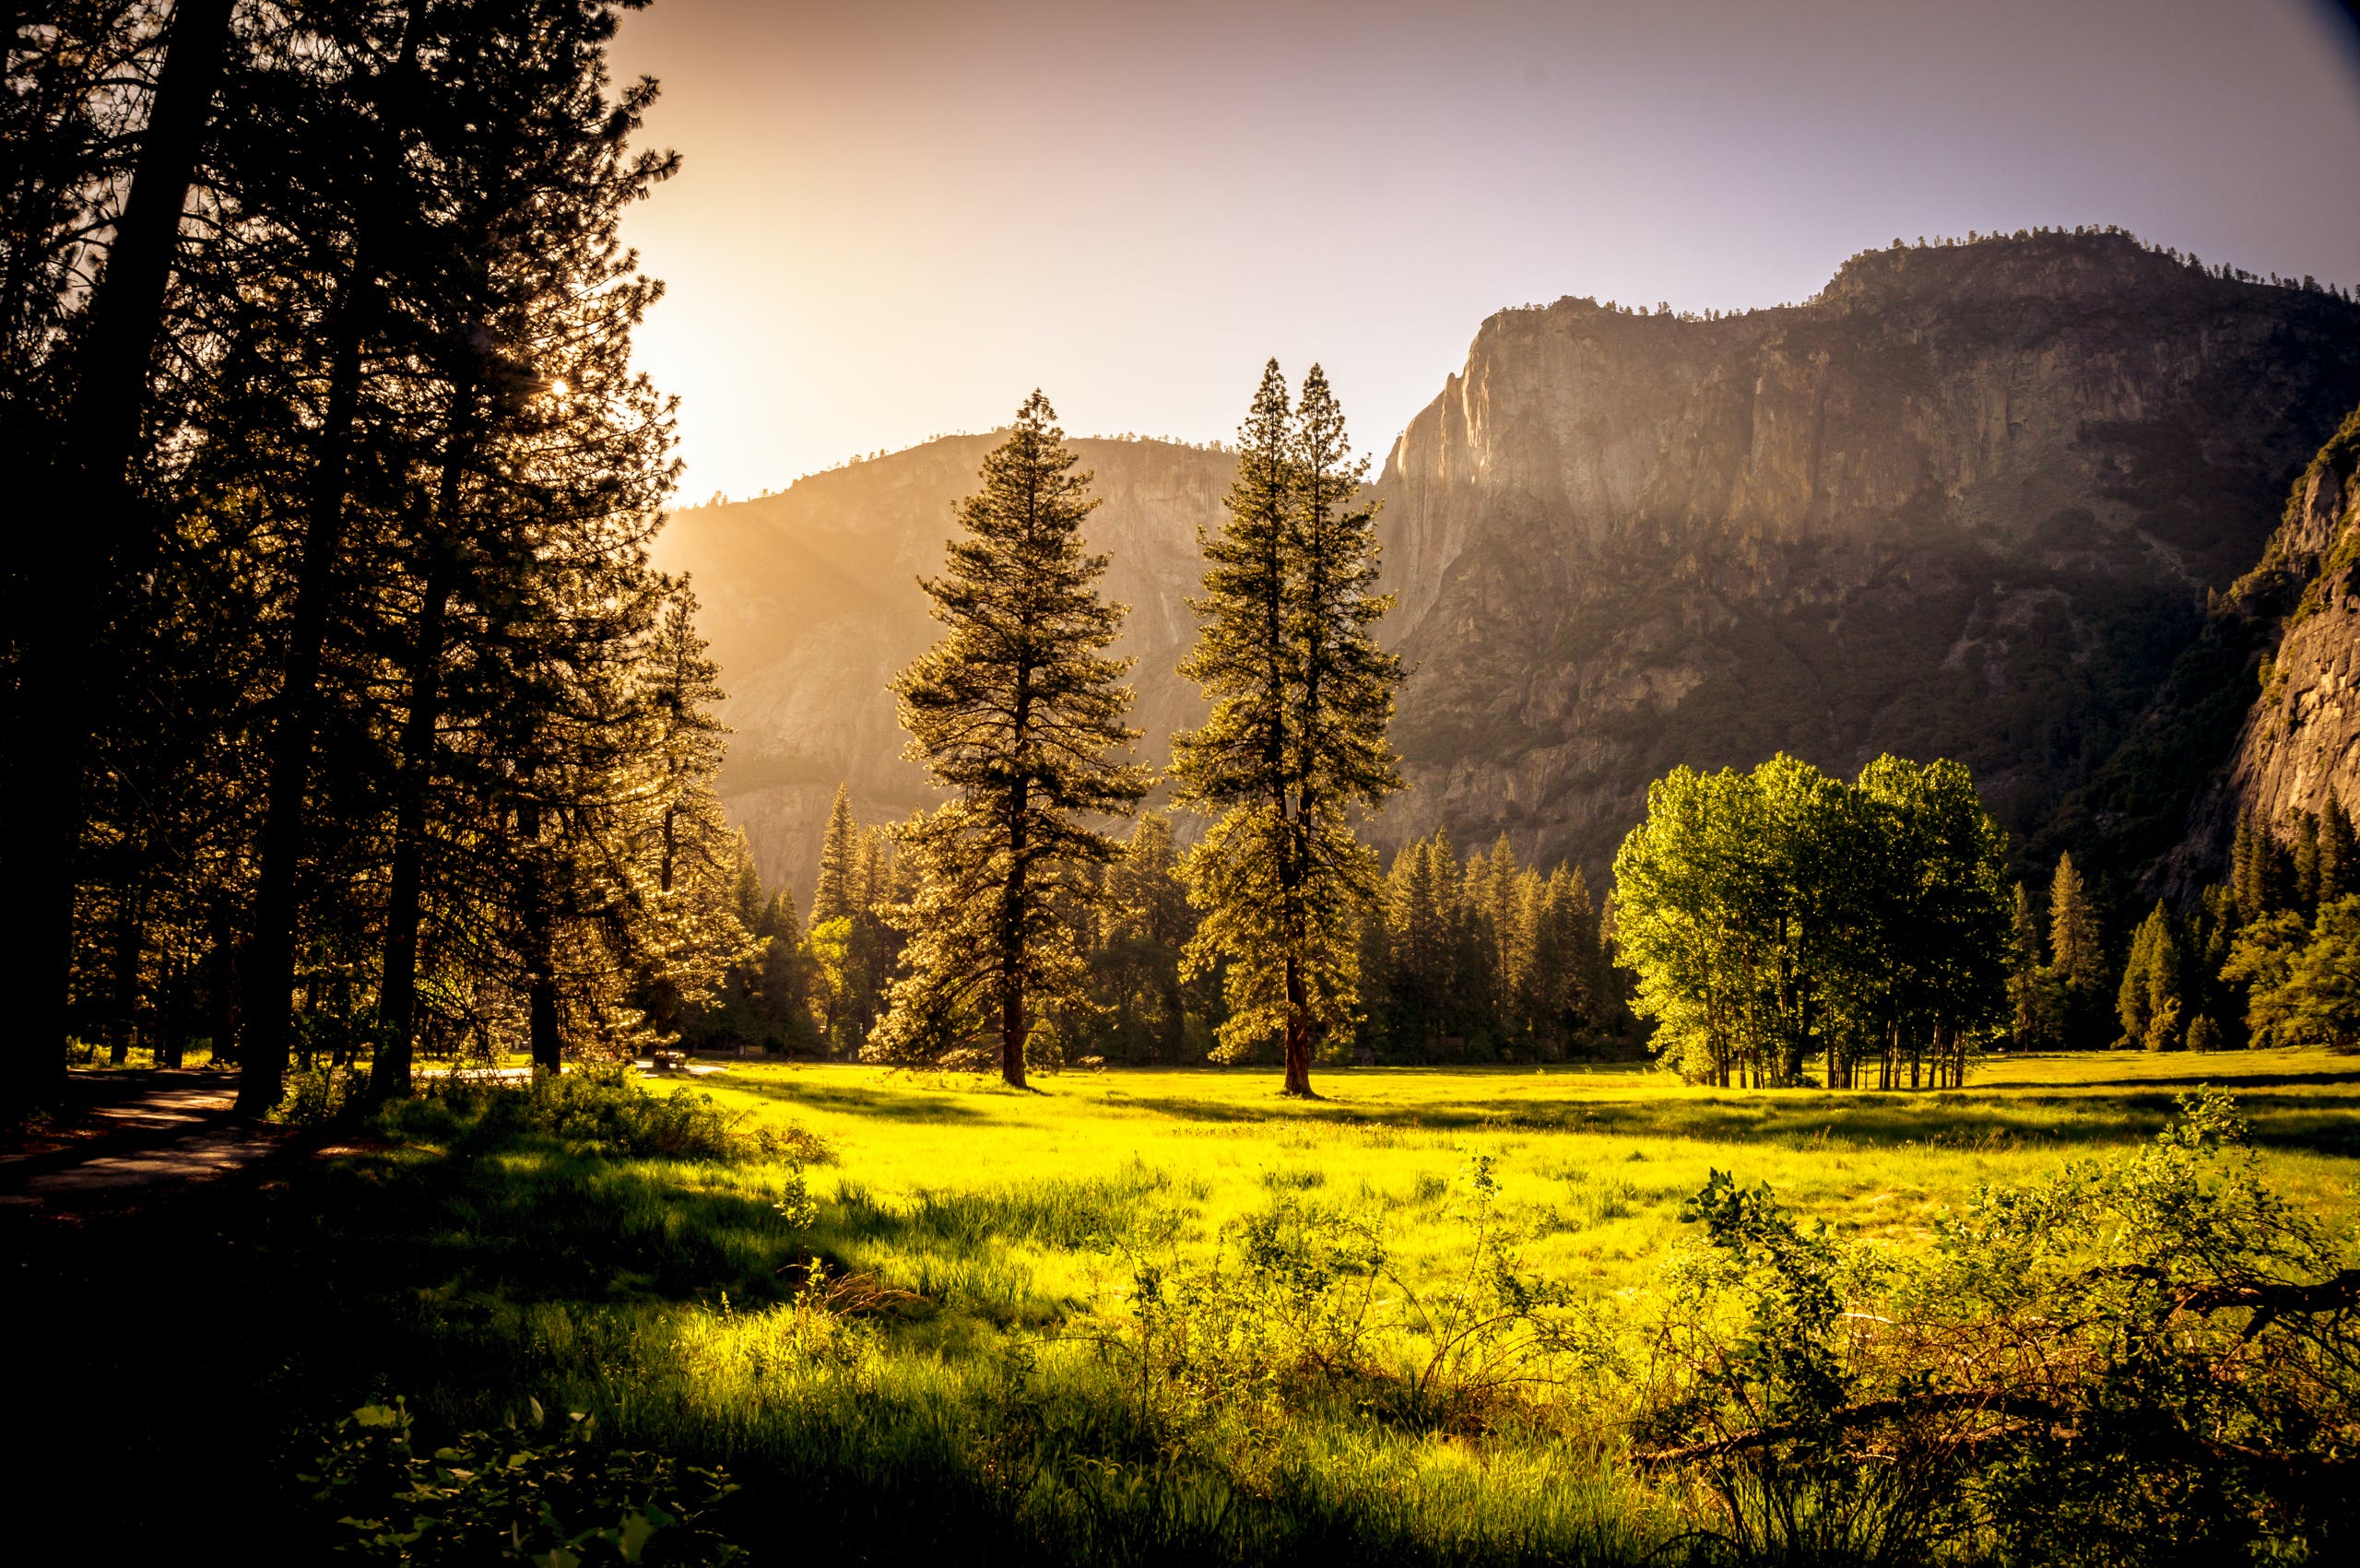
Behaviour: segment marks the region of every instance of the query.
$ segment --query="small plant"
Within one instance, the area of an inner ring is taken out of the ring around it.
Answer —
[[[524,1421],[511,1418],[495,1431],[470,1431],[429,1453],[419,1450],[405,1401],[364,1405],[336,1423],[311,1471],[299,1477],[322,1513],[336,1555],[368,1562],[431,1565],[527,1562],[560,1568],[602,1563],[701,1565],[728,1562],[741,1554],[714,1527],[713,1510],[736,1489],[722,1470],[678,1467],[667,1456],[599,1444],[595,1417],[574,1412],[553,1423],[534,1400]]]
[[[270,1121],[295,1127],[317,1127],[336,1121],[359,1106],[368,1079],[364,1070],[323,1057],[313,1066],[289,1072],[280,1103],[270,1112]]]

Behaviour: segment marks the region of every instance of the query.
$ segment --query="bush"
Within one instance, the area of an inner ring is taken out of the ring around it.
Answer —
[[[825,1139],[801,1127],[755,1124],[747,1114],[726,1112],[709,1094],[683,1090],[666,1094],[651,1093],[620,1067],[536,1077],[528,1085],[454,1077],[433,1082],[423,1098],[427,1106],[485,1134],[540,1134],[561,1139],[572,1152],[631,1157],[661,1156],[718,1160],[784,1159],[823,1164],[834,1157]]]
[[[2132,1155],[2074,1163],[2030,1187],[1979,1189],[1965,1213],[1940,1222],[1929,1255],[1894,1258],[1795,1222],[1764,1186],[1745,1191],[1719,1173],[1692,1204],[1706,1244],[1682,1256],[1658,1338],[1658,1381],[1639,1429],[1646,1463],[1693,1476],[1715,1503],[1721,1539],[1744,1560],[1908,1562],[1950,1550],[2023,1561],[2122,1564],[2325,1558],[2356,1521],[2344,1468],[2360,1441],[2360,1269],[2349,1266],[2348,1244],[2262,1185],[2242,1120],[2225,1093],[2199,1091],[2153,1144]]]
[[[536,1400],[525,1423],[510,1419],[496,1432],[472,1431],[427,1455],[418,1451],[407,1406],[397,1399],[361,1407],[341,1420],[323,1443],[313,1472],[302,1475],[337,1555],[383,1563],[469,1565],[491,1562],[529,1562],[560,1568],[607,1562],[689,1565],[726,1563],[740,1553],[713,1527],[712,1510],[736,1489],[720,1469],[678,1468],[667,1456],[597,1444],[596,1418],[575,1413],[550,1424]]]

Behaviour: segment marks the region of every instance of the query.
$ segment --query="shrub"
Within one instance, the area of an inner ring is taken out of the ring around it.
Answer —
[[[709,1094],[683,1090],[662,1095],[646,1091],[621,1067],[537,1077],[526,1084],[451,1077],[431,1084],[425,1097],[429,1106],[481,1133],[495,1135],[537,1133],[560,1139],[572,1152],[620,1156],[663,1156],[719,1160],[790,1159],[822,1164],[834,1157],[826,1140],[804,1128],[757,1124],[747,1114],[726,1112]]]
[[[535,1400],[525,1423],[510,1419],[497,1432],[470,1431],[429,1454],[418,1450],[407,1405],[398,1399],[362,1406],[340,1421],[324,1442],[313,1471],[297,1478],[309,1488],[337,1555],[383,1563],[469,1565],[490,1562],[530,1562],[561,1568],[605,1562],[690,1565],[724,1563],[740,1554],[712,1525],[713,1508],[736,1489],[720,1469],[680,1468],[666,1456],[596,1444],[595,1417],[575,1413],[551,1424]]]
[[[2024,1561],[2130,1564],[2323,1556],[2355,1521],[2343,1468],[2360,1439],[2360,1283],[2342,1240],[2265,1186],[2230,1097],[2200,1091],[2154,1143],[2131,1155],[2078,1162],[2029,1187],[1978,1189],[1965,1213],[1941,1221],[1928,1256],[1895,1259],[1797,1223],[1763,1186],[1747,1192],[1718,1173],[1691,1206],[1706,1244],[1682,1256],[1658,1339],[1659,1379],[1639,1430],[1646,1463],[1694,1476],[1716,1504],[1718,1535],[1743,1559],[1918,1561],[1948,1547]]]

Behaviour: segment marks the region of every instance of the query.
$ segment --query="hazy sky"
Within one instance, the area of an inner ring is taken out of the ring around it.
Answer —
[[[663,79],[649,138],[685,155],[685,171],[632,215],[628,233],[670,291],[639,337],[640,363],[681,399],[688,497],[754,494],[853,454],[1006,422],[1028,388],[1044,386],[1073,432],[1229,437],[1266,357],[1326,363],[1361,445],[1378,454],[1457,367],[1481,318],[1503,305],[1575,295],[1728,311],[1808,297],[1848,253],[1894,238],[2106,221],[2241,267],[2360,283],[2360,54],[2346,14],[2319,0],[1640,0],[1213,3],[662,0],[623,24],[617,71]]]

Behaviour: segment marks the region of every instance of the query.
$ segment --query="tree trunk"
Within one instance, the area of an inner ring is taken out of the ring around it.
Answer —
[[[518,810],[518,833],[526,845],[527,869],[520,879],[525,953],[527,965],[528,1035],[533,1072],[555,1074],[562,1070],[562,1043],[555,971],[554,919],[545,869],[538,856],[542,816],[537,803],[527,803]]]
[[[350,457],[355,445],[363,344],[377,305],[377,263],[391,220],[390,183],[400,155],[398,135],[387,125],[394,92],[383,89],[377,94],[378,142],[372,160],[373,189],[360,213],[353,269],[336,308],[330,340],[328,388],[296,583],[277,725],[273,733],[244,1008],[249,1034],[242,1055],[239,1109],[255,1114],[276,1104],[287,1063],[299,876],[309,810],[309,779],[319,719],[320,681],[339,554],[344,545]],[[386,77],[397,90],[415,65],[416,8],[406,20],[400,55]]]
[[[1024,998],[1021,970],[1022,914],[1026,888],[1026,811],[1029,805],[1028,780],[1017,779],[1011,802],[1010,871],[1003,894],[1000,964],[1001,1040],[1001,1068],[1004,1081],[1014,1088],[1026,1088]],[[1026,672],[1020,671],[1020,691],[1014,732],[1018,745],[1022,743],[1029,706],[1021,690]]]
[[[71,366],[65,450],[34,482],[29,514],[74,520],[48,534],[50,564],[16,607],[18,661],[6,819],[9,825],[4,878],[20,900],[27,929],[0,948],[0,990],[20,1012],[0,1052],[0,1117],[57,1101],[65,1087],[77,854],[85,813],[84,776],[92,711],[107,698],[88,687],[98,631],[107,620],[115,565],[144,523],[127,470],[141,436],[152,365],[186,203],[227,53],[233,0],[179,0],[129,195],[87,313],[88,330]]]
[[[113,993],[109,1024],[111,1065],[124,1066],[133,1041],[137,1003],[140,960],[145,944],[139,896],[136,888],[126,887],[120,893],[113,949]]]
[[[343,546],[348,467],[357,411],[360,364],[360,311],[349,298],[341,311],[332,362],[329,393],[295,591],[277,725],[273,733],[244,1007],[249,1030],[242,1053],[239,1109],[250,1114],[266,1112],[278,1101],[288,1060],[300,870],[309,809],[310,777],[319,715],[320,687],[336,557]],[[356,275],[351,289],[366,288],[365,279]]]
[[[1289,1008],[1284,1037],[1285,1077],[1283,1092],[1291,1097],[1316,1098],[1310,1080],[1311,1047],[1307,998],[1300,958],[1292,952],[1287,956],[1285,984]]]
[[[474,388],[465,374],[454,387],[449,449],[440,478],[418,627],[413,640],[410,700],[404,725],[388,894],[387,932],[379,1004],[383,1029],[368,1087],[372,1102],[407,1097],[412,1093],[427,801],[432,784],[440,713],[443,697],[439,675],[447,640],[447,609],[458,578],[456,538],[462,481],[472,447]]]
[[[405,719],[388,892],[387,927],[380,998],[382,1032],[368,1086],[371,1100],[380,1102],[411,1095],[416,1028],[417,977],[422,910],[427,797],[431,787],[442,695],[439,674],[445,638],[445,618],[455,575],[445,550],[438,549],[429,571],[413,651],[410,706]]]

